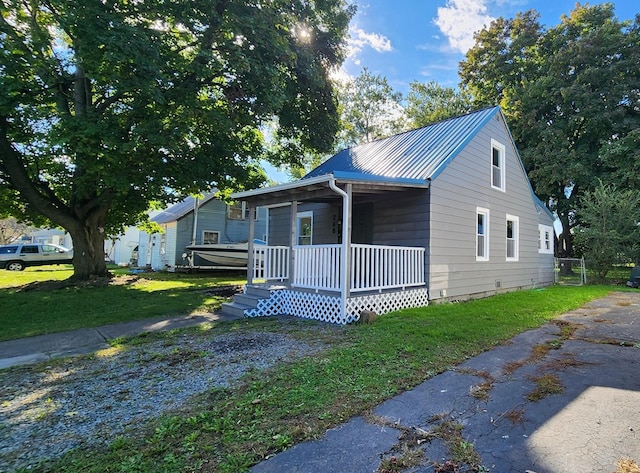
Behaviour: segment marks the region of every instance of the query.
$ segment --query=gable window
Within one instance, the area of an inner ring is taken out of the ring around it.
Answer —
[[[539,225],[539,234],[538,245],[539,253],[549,254],[553,254],[554,250],[553,227],[545,225]]]
[[[202,240],[203,244],[215,244],[219,243],[219,232],[217,231],[212,231],[204,230],[202,234],[203,236]]]
[[[302,212],[297,215],[297,245],[312,245],[313,221],[313,212]]]
[[[489,261],[489,209],[477,208],[476,223],[477,223],[476,242],[476,261]]]
[[[519,257],[519,218],[511,215],[507,215],[506,220],[506,257],[507,261],[518,261]]]
[[[504,192],[506,188],[505,183],[505,146],[495,140],[491,139],[491,184],[492,188],[500,190]]]

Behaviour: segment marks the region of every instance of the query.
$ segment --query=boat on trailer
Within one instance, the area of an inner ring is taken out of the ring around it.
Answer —
[[[248,242],[241,242],[237,243],[200,244],[187,245],[185,250],[198,256],[215,266],[228,267],[236,267],[240,268],[247,267],[248,259]],[[266,245],[266,241],[255,239],[253,245]]]

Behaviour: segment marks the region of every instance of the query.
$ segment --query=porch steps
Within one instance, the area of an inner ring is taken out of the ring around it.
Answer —
[[[271,291],[276,290],[286,289],[287,286],[271,284],[251,284],[253,285],[246,284],[244,293],[236,294],[232,300],[234,301],[222,303],[221,308],[221,312],[224,314],[243,317],[245,316],[245,311],[257,308],[260,301],[271,298]]]

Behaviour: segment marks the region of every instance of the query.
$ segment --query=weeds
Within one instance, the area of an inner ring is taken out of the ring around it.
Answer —
[[[538,376],[531,377],[531,379],[536,385],[535,389],[528,394],[527,393],[526,399],[532,402],[536,402],[549,396],[555,394],[560,394],[564,392],[564,386],[558,376],[555,374],[548,373]]]

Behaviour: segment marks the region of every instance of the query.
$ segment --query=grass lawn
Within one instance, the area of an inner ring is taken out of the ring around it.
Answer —
[[[420,309],[407,309],[380,317],[371,325],[328,326],[321,330],[306,330],[319,323],[305,320],[284,326],[278,319],[249,319],[215,324],[208,334],[231,330],[287,330],[295,337],[320,337],[332,347],[322,353],[247,376],[238,388],[211,390],[196,398],[182,411],[149,423],[142,433],[116,438],[105,448],[70,452],[58,462],[29,471],[92,472],[134,471],[139,472],[172,472],[195,471],[236,472],[243,471],[268,456],[301,441],[322,435],[326,430],[356,415],[365,414],[381,402],[479,353],[502,343],[518,333],[541,325],[558,315],[619,288],[611,286],[585,286],[581,287],[555,287],[511,293],[463,303],[435,305]],[[166,305],[172,297],[197,300],[190,306],[183,306],[182,314],[204,303],[197,282],[185,276],[183,287],[157,290]],[[105,301],[147,292],[144,288],[116,288],[113,297],[101,296]],[[98,298],[99,288],[80,293],[79,299],[94,303]],[[146,343],[144,338],[124,342],[123,349],[130,343]],[[29,295],[41,299],[51,296],[45,293]],[[173,296],[162,297],[163,291],[172,291]],[[155,334],[170,340],[173,334]],[[203,336],[202,331],[192,331],[193,336]],[[134,307],[144,307],[143,303],[133,302]],[[19,295],[6,293],[4,299]],[[40,307],[48,306],[48,302],[40,301]]]
[[[25,285],[36,282],[57,281],[66,279],[72,275],[72,267],[64,265],[55,266],[28,267],[22,272],[0,270],[0,322],[2,326],[0,341],[82,328],[156,317],[183,315],[198,312],[210,312],[218,309],[225,298],[209,294],[207,290],[215,286],[234,284],[243,284],[246,280],[242,273],[234,273],[230,276],[219,277],[203,274],[144,273],[128,278],[128,270],[114,268],[112,272],[121,283],[102,287],[68,287],[50,290],[21,290]]]

